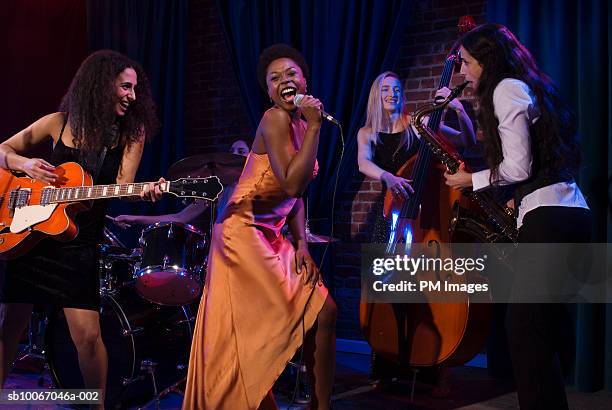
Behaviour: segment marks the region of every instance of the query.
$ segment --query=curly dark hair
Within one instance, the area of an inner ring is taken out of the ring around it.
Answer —
[[[303,55],[296,49],[286,44],[278,43],[264,49],[260,55],[257,67],[257,77],[260,85],[264,91],[267,91],[266,76],[268,67],[272,61],[282,58],[288,58],[296,62],[302,71],[305,78],[309,78],[309,68]]]
[[[82,63],[74,77],[60,105],[59,110],[68,114],[75,146],[80,149],[82,158],[98,154],[103,146],[106,135],[113,126],[118,126],[118,145],[123,146],[138,141],[144,135],[149,139],[153,137],[159,129],[160,124],[157,118],[155,104],[152,97],[149,81],[143,69],[138,63],[115,51],[109,50],[100,50],[89,55]],[[127,68],[133,68],[137,75],[137,84],[135,88],[136,100],[132,102],[124,117],[118,118],[115,109],[117,102],[115,88],[115,81],[118,75]]]
[[[477,86],[476,93],[480,103],[478,119],[483,130],[487,161],[491,171],[491,182],[497,181],[499,168],[503,156],[498,128],[499,123],[494,113],[493,98],[494,90],[501,80],[508,78],[518,79],[526,83],[535,97],[541,116],[530,128],[533,151],[533,165],[539,167],[547,176],[561,170],[566,170],[575,175],[580,162],[579,145],[576,134],[577,130],[575,116],[571,109],[561,99],[558,90],[550,78],[538,68],[534,59],[529,51],[505,26],[498,24],[483,24],[463,35],[459,42],[482,66],[483,70]]]

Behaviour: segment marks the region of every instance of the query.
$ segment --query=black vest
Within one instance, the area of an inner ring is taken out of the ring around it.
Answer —
[[[574,178],[570,170],[565,168],[551,172],[552,171],[545,172],[541,166],[541,154],[533,137],[534,133],[532,132],[534,125],[530,126],[532,159],[531,176],[526,180],[518,183],[514,185],[515,189],[514,194],[514,206],[515,212],[517,212],[521,202],[524,197],[538,189],[542,188],[546,186],[561,182],[573,182]]]

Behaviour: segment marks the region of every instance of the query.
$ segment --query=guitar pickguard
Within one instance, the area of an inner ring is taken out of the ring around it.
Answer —
[[[53,212],[56,208],[58,204],[50,204],[48,205],[35,205],[19,207],[14,210],[14,215],[10,227],[10,233],[19,233],[36,224],[44,221],[50,218]]]

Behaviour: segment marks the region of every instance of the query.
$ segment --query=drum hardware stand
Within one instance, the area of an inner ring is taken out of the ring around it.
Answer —
[[[305,364],[289,361],[288,365],[296,370],[296,378],[299,378],[294,394],[295,398],[292,403],[299,404],[308,404],[312,401],[310,395],[308,391],[307,378],[307,369]]]
[[[171,393],[175,393],[184,396],[184,391],[180,388],[178,386],[186,381],[186,376],[177,382],[165,389],[160,392],[150,401],[141,407],[138,408],[138,410],[144,410],[154,402],[156,406],[156,410],[159,410],[159,407],[161,399]]]
[[[125,246],[118,238],[109,228],[105,227],[104,226],[103,233],[104,237],[106,238],[111,245],[120,247],[125,248]]]
[[[189,332],[190,335],[193,336],[194,329],[194,325],[196,318],[196,316],[191,313],[191,311],[188,306],[184,305],[181,308],[186,318],[175,322],[175,325],[187,324]],[[178,365],[177,367],[178,371],[183,369],[178,369]]]
[[[161,394],[162,393],[158,393],[157,382],[156,384],[155,373],[157,363],[153,361],[148,359],[141,360],[140,371],[145,373],[132,378],[124,378],[122,382],[123,386],[127,386],[135,382],[145,380],[148,374],[151,378],[152,383],[154,392],[154,398],[143,406],[137,409],[140,410],[148,407],[151,403],[155,402],[156,406],[155,405],[156,410],[159,410],[159,405]]]
[[[159,395],[156,381],[155,376],[155,370],[157,363],[151,360],[144,359],[141,363],[141,368],[140,366],[141,371],[146,371],[151,378],[153,389],[154,397],[153,401],[155,402],[155,410],[159,410],[160,400],[160,395]]]
[[[150,401],[146,403],[141,407],[138,408],[138,410],[143,410],[150,406],[151,404],[155,403],[155,409],[158,410],[160,409],[160,405],[161,399],[171,393],[175,393],[184,396],[184,391],[178,387],[180,385],[186,381],[186,377],[184,377],[162,391],[158,392],[154,374],[157,363],[153,362],[149,360],[143,360],[141,366],[141,370],[146,370],[151,376],[152,381],[154,390],[154,397]],[[180,364],[176,366],[178,370],[184,370],[187,366]]]
[[[47,366],[44,348],[41,347],[44,345],[38,345],[36,338],[40,336],[42,332],[41,327],[45,320],[40,319],[36,320],[35,317],[41,314],[39,313],[33,313],[30,318],[28,329],[28,344],[17,354],[12,366],[13,369],[18,368],[25,369],[39,373],[38,386],[44,386],[44,372]],[[37,327],[35,322],[37,322]]]
[[[189,324],[190,325],[194,323],[196,319],[196,317],[192,315],[189,315],[188,318],[179,320],[174,322],[174,326],[175,325]]]
[[[134,335],[136,335],[145,330],[144,329],[143,327],[135,327],[133,328],[127,329],[123,329],[122,332],[122,336],[125,337],[130,337]]]
[[[105,257],[102,257],[99,261],[99,268],[101,273],[100,282],[100,296],[106,295],[115,296],[117,295],[122,284],[115,285],[112,274],[113,262]]]

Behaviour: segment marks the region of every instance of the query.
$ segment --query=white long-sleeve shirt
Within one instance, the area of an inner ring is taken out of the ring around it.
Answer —
[[[493,94],[494,113],[499,122],[498,128],[502,147],[503,160],[499,165],[498,178],[496,182],[502,185],[514,184],[526,180],[531,176],[532,166],[531,141],[529,130],[529,125],[536,122],[539,117],[535,99],[526,83],[516,79],[506,78],[497,85]],[[573,182],[559,182],[538,189],[530,193],[523,198],[518,210],[517,228],[521,227],[523,219],[526,213],[541,206],[557,206],[589,208],[578,186]],[[486,169],[472,174],[472,182],[474,191],[480,191],[490,186],[490,170]]]

